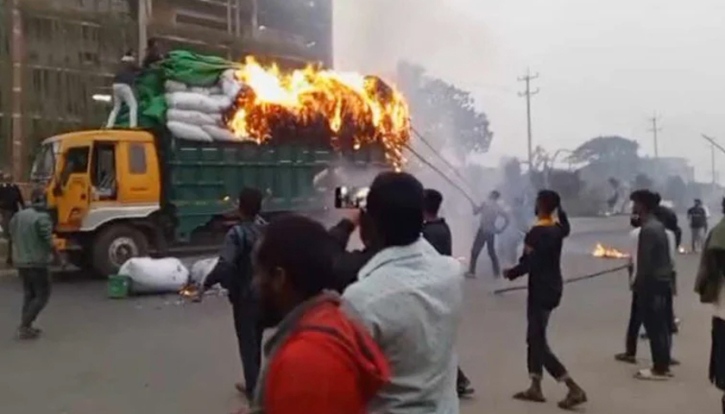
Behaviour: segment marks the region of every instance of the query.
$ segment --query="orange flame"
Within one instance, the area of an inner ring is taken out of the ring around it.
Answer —
[[[603,246],[601,243],[597,243],[597,244],[592,254],[595,257],[603,258],[620,259],[629,258],[630,256],[629,254],[625,253],[613,248]]]
[[[231,131],[241,139],[251,139],[260,144],[270,139],[280,124],[292,124],[297,129],[322,125],[331,136],[333,145],[339,149],[341,137],[351,141],[352,148],[359,149],[363,144],[381,143],[385,149],[386,157],[397,169],[405,163],[402,150],[410,140],[409,108],[401,94],[378,78],[368,77],[353,73],[342,73],[326,70],[319,70],[312,66],[289,73],[282,73],[277,66],[264,67],[248,56],[245,63],[236,72],[236,77],[244,86],[231,113],[227,115],[227,123]]]

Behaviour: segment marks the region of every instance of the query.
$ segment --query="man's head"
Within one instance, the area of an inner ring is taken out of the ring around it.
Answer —
[[[499,200],[501,195],[499,191],[498,190],[494,190],[489,193],[489,200],[493,201],[497,201]]]
[[[536,211],[537,217],[542,218],[547,218],[552,216],[554,212],[560,205],[560,198],[559,194],[554,191],[550,190],[542,190],[537,194],[536,203]]]
[[[378,175],[374,180],[367,198],[366,210],[374,226],[377,247],[402,246],[411,244],[418,240],[422,231],[423,221],[424,188],[420,182],[410,174],[395,172],[386,172]]]
[[[700,199],[696,199],[694,200],[695,206],[701,207],[699,206],[702,206],[702,201]]]
[[[240,191],[238,202],[238,210],[239,214],[242,219],[250,219],[255,217],[259,214],[263,197],[261,192],[259,190],[252,188],[245,188]]]
[[[335,246],[333,240],[322,225],[310,219],[294,215],[289,215],[273,221],[265,228],[264,235],[256,249],[254,259],[255,275],[253,285],[259,294],[263,325],[267,327],[277,326],[288,313],[301,303],[317,295],[326,289],[330,289],[336,284],[333,269]]]
[[[46,193],[44,188],[40,187],[36,187],[32,190],[30,199],[32,206],[38,208],[45,208],[47,205],[47,198]]]
[[[443,200],[443,196],[439,191],[432,189],[426,189],[424,193],[424,216],[425,220],[432,220],[437,218],[439,213],[440,208]]]
[[[123,63],[130,64],[135,63],[136,59],[132,50],[129,50],[122,56],[121,61]]]
[[[643,221],[655,212],[655,210],[659,204],[660,199],[658,195],[648,190],[637,190],[631,194],[630,199],[633,203],[632,212],[632,219],[635,220]]]

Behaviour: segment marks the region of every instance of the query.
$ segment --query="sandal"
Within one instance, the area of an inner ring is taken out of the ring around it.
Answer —
[[[558,405],[561,409],[570,410],[582,404],[587,402],[587,395],[583,390],[578,392],[569,392],[565,398],[565,399],[559,402]]]
[[[516,393],[513,397],[514,399],[522,401],[535,402],[542,403],[546,402],[546,400],[541,393],[535,392],[529,389],[529,390],[524,391]]]

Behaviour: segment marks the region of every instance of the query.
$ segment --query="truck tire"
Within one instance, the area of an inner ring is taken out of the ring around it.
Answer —
[[[148,256],[149,248],[149,242],[145,235],[140,231],[128,225],[122,224],[115,224],[101,231],[94,241],[93,248],[93,269],[99,274],[104,277],[117,274],[121,266],[129,259],[133,257],[143,257]]]

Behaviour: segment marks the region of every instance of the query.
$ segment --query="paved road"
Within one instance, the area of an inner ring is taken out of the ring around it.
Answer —
[[[12,414],[100,414],[156,413],[161,414],[225,413],[243,403],[230,386],[240,377],[231,320],[225,298],[210,298],[201,304],[187,304],[172,296],[135,298],[116,302],[104,298],[105,287],[101,282],[73,279],[57,282],[51,304],[40,321],[46,332],[40,341],[22,344],[13,339],[21,290],[15,277],[0,277],[0,300],[3,305],[0,321],[0,412]],[[675,355],[684,362],[671,383],[641,383],[633,379],[634,367],[613,362],[613,354],[621,350],[630,299],[624,272],[567,285],[562,306],[552,316],[551,345],[575,376],[587,389],[591,401],[582,412],[603,414],[657,412],[661,414],[718,412],[719,395],[705,380],[709,348],[709,311],[689,292],[697,258],[683,255],[677,264],[681,275],[681,294],[675,306],[684,323],[682,333],[675,341]],[[492,284],[484,278],[466,281],[465,317],[459,339],[460,362],[479,390],[475,398],[462,404],[464,414],[559,413],[554,403],[565,391],[548,379],[544,388],[552,403],[534,406],[510,400],[511,395],[526,385],[525,358],[525,291],[498,295],[489,293]],[[618,264],[589,257],[587,253],[598,240],[613,245],[627,245],[621,220],[615,219],[590,231],[579,231],[569,240],[564,267],[569,278]],[[650,354],[645,342],[640,351],[643,366]]]

